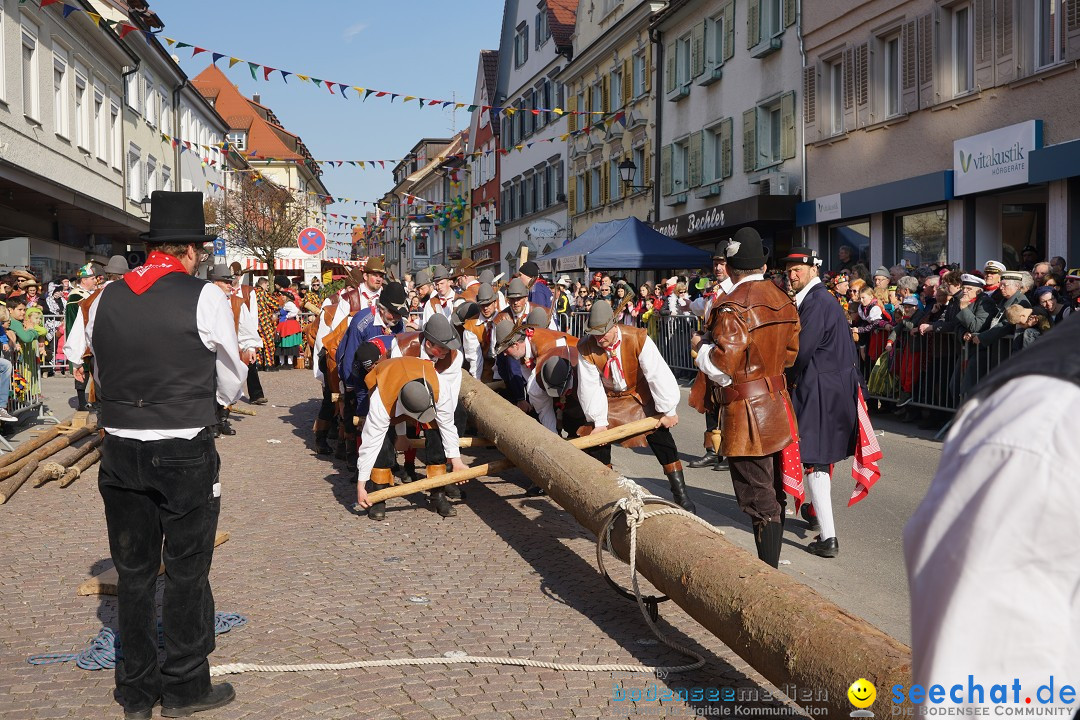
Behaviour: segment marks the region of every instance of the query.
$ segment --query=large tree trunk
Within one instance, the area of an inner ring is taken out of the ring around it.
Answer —
[[[687,517],[665,516],[646,521],[637,531],[637,567],[641,574],[775,685],[827,690],[831,718],[850,713],[846,689],[862,676],[881,689],[910,682],[910,649],[783,573],[773,568]],[[618,473],[573,447],[471,377],[464,376],[461,400],[482,434],[495,442],[499,449],[593,534],[601,532],[614,503],[626,494],[617,487]],[[612,533],[613,546],[622,559],[628,557],[628,533],[621,521]]]

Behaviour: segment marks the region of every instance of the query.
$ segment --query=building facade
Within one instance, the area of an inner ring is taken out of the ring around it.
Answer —
[[[956,263],[969,268],[997,259],[1011,268],[1020,267],[1022,249],[1031,244],[1040,257],[1080,257],[1080,116],[1075,112],[1080,96],[1077,67],[1080,56],[1080,17],[1076,4],[1062,0],[941,2],[933,0],[846,2],[805,5],[805,148],[809,170],[807,202],[799,207],[799,223],[835,266],[853,260],[868,265]]]
[[[370,255],[384,255],[387,265],[398,266],[400,276],[439,262],[444,253],[441,233],[435,228],[434,213],[443,196],[441,177],[434,172],[445,157],[445,152],[452,142],[453,138],[424,138],[417,143],[393,169],[395,185],[380,202],[383,206],[382,212],[389,212],[389,220],[379,222],[369,241]]]
[[[656,62],[655,103],[658,173],[654,198],[658,230],[676,239],[708,249],[743,226],[752,226],[760,232],[774,258],[787,251],[793,243],[795,209],[803,181],[797,87],[802,66],[797,12],[800,5],[794,0],[672,0],[652,21]]]
[[[137,234],[149,228],[144,216],[126,203],[125,131],[123,125],[124,73],[139,65],[139,57],[110,30],[99,28],[82,12],[64,20],[60,5],[44,8],[11,0],[0,1],[0,239],[0,266],[28,268],[46,282],[73,274],[77,267],[92,259],[104,260],[108,255],[142,247]]]
[[[466,166],[471,188],[472,221],[471,230],[473,241],[469,248],[469,257],[481,268],[498,267],[501,260],[498,232],[500,223],[500,159],[499,124],[492,108],[495,104],[498,67],[498,50],[482,50],[480,54],[470,122],[468,151]]]
[[[592,3],[578,11],[574,41],[574,59],[565,73],[568,110],[587,113],[568,117],[568,129],[572,134],[568,141],[568,201],[572,235],[577,236],[594,224],[633,216],[647,222],[654,220],[651,188],[654,172],[653,149],[656,145],[652,84],[653,50],[649,35],[649,23],[654,2],[625,0],[621,2]],[[633,164],[629,182],[623,182],[620,165]]]
[[[542,0],[538,3],[506,0],[498,56],[496,106],[504,108],[500,115],[500,142],[503,148],[500,159],[500,223],[498,227],[502,270],[511,273],[516,271],[526,250],[529,257],[534,258],[565,243],[570,236],[566,188],[566,144],[562,136],[568,131],[567,115],[554,110],[564,108],[563,74],[573,55],[572,39],[578,0]]]

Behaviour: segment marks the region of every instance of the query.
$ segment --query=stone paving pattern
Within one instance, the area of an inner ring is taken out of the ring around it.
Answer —
[[[422,502],[390,501],[386,521],[378,524],[351,510],[356,491],[342,462],[315,456],[310,450],[316,386],[308,371],[262,374],[271,404],[235,421],[238,435],[221,439],[223,499],[219,528],[232,538],[217,549],[211,576],[217,609],[247,615],[249,624],[219,637],[211,662],[302,663],[437,656],[453,651],[574,663],[683,664],[684,658],[654,644],[635,604],[613,593],[595,568],[595,539],[549,499],[524,496],[525,476],[517,473],[468,485],[456,518],[442,519]],[[661,680],[644,675],[465,665],[307,673],[250,673],[231,677],[239,698],[231,705],[199,718],[468,718],[494,720],[743,714],[739,707],[791,718],[798,710],[768,696],[777,690],[671,602],[661,605],[661,627],[672,639],[700,650],[709,661],[702,670]],[[25,658],[36,653],[82,651],[103,625],[115,626],[115,598],[76,596],[77,585],[111,564],[95,468],[68,488],[24,486],[0,511],[0,719],[120,718],[111,671],[88,672],[69,664],[30,666]],[[734,687],[745,700],[724,705],[614,701],[613,688],[646,690],[653,682],[659,687]],[[57,378],[49,384],[56,394],[70,393],[70,380]],[[51,404],[59,418],[69,414],[62,399]],[[414,595],[428,599],[426,605],[409,602]]]

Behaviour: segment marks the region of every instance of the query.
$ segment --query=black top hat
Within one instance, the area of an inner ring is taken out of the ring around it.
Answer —
[[[184,192],[154,191],[151,196],[150,230],[146,233],[140,233],[139,238],[146,243],[202,243],[215,241],[216,236],[206,234],[202,192]]]
[[[378,299],[378,304],[401,318],[408,314],[407,294],[403,285],[399,282],[390,282],[383,287]]]
[[[821,265],[821,259],[817,250],[805,247],[793,247],[790,251],[788,255],[781,259],[782,264],[804,264],[813,266],[817,266]]]
[[[725,251],[730,266],[738,270],[757,270],[766,264],[768,254],[757,231],[751,227],[744,227],[737,231],[734,236],[729,242]]]
[[[279,275],[274,277],[274,284],[282,288],[287,288],[291,286],[291,281],[288,277],[283,275]]]

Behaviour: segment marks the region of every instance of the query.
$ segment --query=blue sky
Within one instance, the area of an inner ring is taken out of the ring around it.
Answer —
[[[480,50],[498,48],[502,0],[461,0],[453,4],[442,0],[325,0],[315,3],[273,0],[151,0],[151,6],[166,25],[162,35],[255,63],[356,86],[430,98],[471,102]],[[277,72],[267,81],[252,81],[250,71],[243,63],[228,70],[228,59],[217,63],[245,95],[260,94],[262,103],[273,109],[286,129],[301,136],[316,159],[399,159],[422,137],[447,137],[468,125],[469,116],[463,109],[453,113],[435,106],[420,108],[418,102],[371,98],[362,103],[351,89],[347,100],[292,77],[285,84]],[[386,171],[345,167],[325,169],[323,179],[331,195],[369,201],[378,199],[393,185],[389,164]],[[189,49],[172,50],[189,76],[197,75],[211,60],[209,52],[192,57]],[[335,204],[328,211],[352,215],[372,208],[349,204]]]

